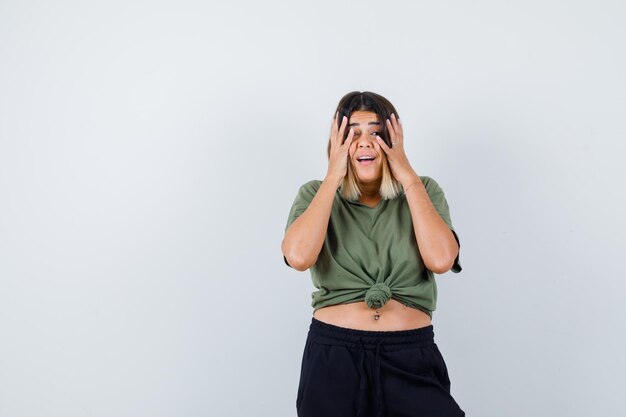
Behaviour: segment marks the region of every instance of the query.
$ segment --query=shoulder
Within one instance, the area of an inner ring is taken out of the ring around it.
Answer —
[[[303,184],[300,188],[301,189],[308,190],[312,190],[317,191],[320,187],[322,182],[323,181],[314,179],[307,182]]]
[[[298,190],[296,199],[302,199],[310,201],[315,195],[319,189],[321,185],[322,181],[318,180],[310,180],[301,185]]]
[[[440,186],[436,180],[429,176],[423,175],[419,175],[420,179],[428,193],[431,194],[438,193],[443,191]]]

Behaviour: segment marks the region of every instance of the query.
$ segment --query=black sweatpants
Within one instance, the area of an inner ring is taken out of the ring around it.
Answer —
[[[445,362],[434,340],[433,326],[401,331],[368,331],[351,329],[335,326],[312,318],[302,358],[301,372],[296,402],[298,417],[460,417],[466,415],[450,394],[450,382]]]

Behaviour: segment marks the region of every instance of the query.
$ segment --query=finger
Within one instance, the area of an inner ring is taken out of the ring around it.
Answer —
[[[396,132],[397,141],[402,143],[403,137],[403,130],[399,120],[396,116],[396,115],[392,113],[391,118],[392,116],[392,123],[394,127],[394,131]]]
[[[388,118],[385,123],[386,123],[387,129],[389,133],[389,136],[392,146],[397,143],[397,135],[393,126],[390,120]]]
[[[350,128],[346,139],[343,145],[349,148],[354,136],[354,129],[352,128]]]
[[[333,129],[331,139],[331,147],[335,148],[341,146],[342,138],[342,133],[340,133],[339,122],[339,113],[338,111],[335,115],[333,125]]]
[[[346,116],[343,116],[340,128],[339,127],[338,138],[338,143],[341,144],[341,142],[343,139],[345,132],[345,130],[347,123],[348,120]]]
[[[331,142],[336,142],[336,138],[338,129],[338,122],[337,120],[338,116],[338,112],[336,112],[333,118],[331,125]]]
[[[388,154],[391,149],[380,136],[376,136],[375,138],[385,153],[386,154]]]

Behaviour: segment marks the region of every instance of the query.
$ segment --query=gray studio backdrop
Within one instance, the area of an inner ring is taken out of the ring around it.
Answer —
[[[288,212],[300,184],[325,176],[328,126],[338,99],[350,90],[372,90],[393,101],[405,123],[407,153],[416,172],[434,177],[444,189],[461,242],[462,273],[438,275],[439,303],[433,319],[436,338],[450,370],[452,393],[469,417],[623,416],[625,310],[622,304],[626,287],[622,265],[624,241],[626,126],[626,59],[624,53],[626,6],[620,1],[533,1],[281,2],[133,1],[91,2],[3,0],[0,9],[0,417],[294,416],[300,361],[312,313],[310,276],[285,267],[279,249]]]

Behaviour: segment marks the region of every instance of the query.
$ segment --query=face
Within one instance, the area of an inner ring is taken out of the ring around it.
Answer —
[[[354,136],[349,151],[350,162],[357,179],[362,183],[370,183],[379,181],[382,177],[382,172],[384,152],[376,140],[375,136],[381,131],[380,121],[376,113],[365,111],[355,111],[350,116],[348,123],[348,128],[354,128]]]

